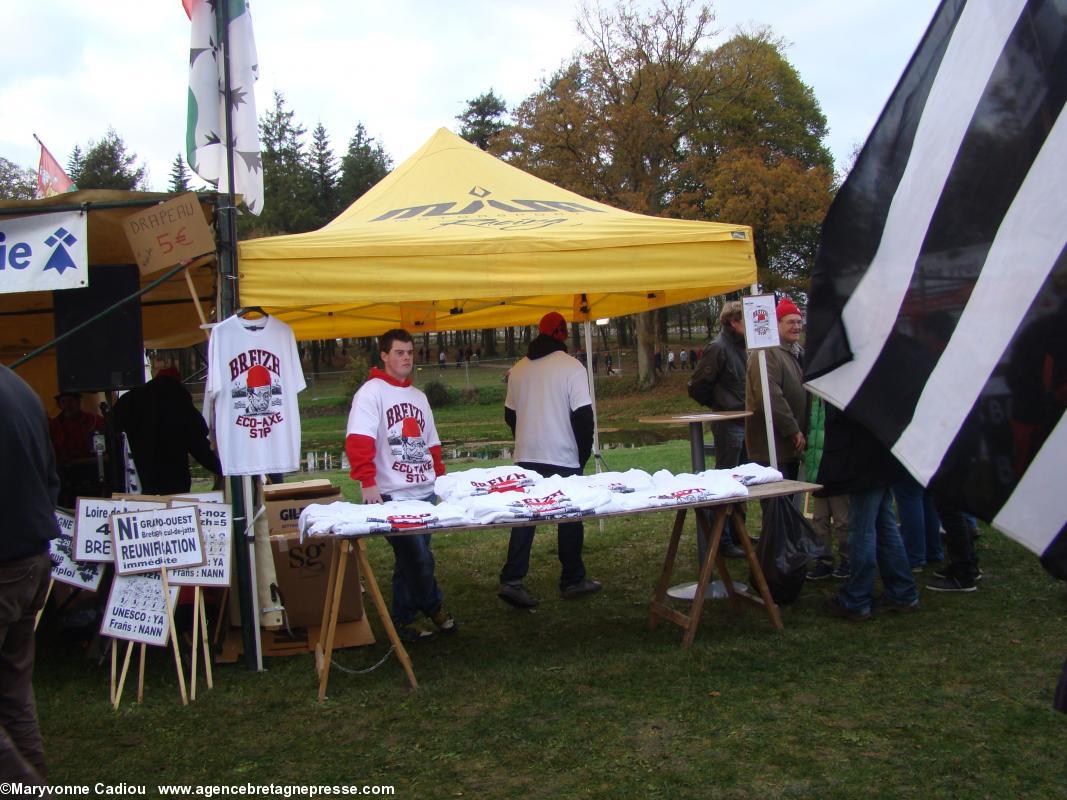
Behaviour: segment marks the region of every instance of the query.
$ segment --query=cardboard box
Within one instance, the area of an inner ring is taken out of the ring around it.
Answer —
[[[328,504],[342,499],[340,490],[325,479],[263,486],[263,492],[270,535],[299,535],[298,523],[300,512],[308,505],[315,503]]]
[[[276,571],[277,583],[291,628],[304,628],[321,625],[332,549],[339,545],[334,539],[324,538],[300,543],[299,535],[270,536]],[[350,552],[346,569],[341,601],[339,622],[355,621],[363,617],[362,591],[358,563],[354,554]]]

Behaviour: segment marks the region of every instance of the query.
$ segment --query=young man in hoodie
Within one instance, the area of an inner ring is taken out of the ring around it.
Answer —
[[[567,354],[565,342],[568,335],[567,321],[558,312],[549,312],[539,322],[539,334],[530,344],[527,357],[520,360],[510,372],[505,407],[505,420],[515,436],[515,460],[519,466],[536,472],[544,477],[581,475],[592,450],[594,423],[586,371],[578,361]],[[581,521],[557,525],[558,556],[561,563],[560,594],[563,599],[572,599],[599,591],[602,584],[587,577],[582,557],[584,530]],[[522,582],[528,571],[535,526],[512,528],[506,564],[501,571],[498,597],[518,608],[534,608],[540,601],[525,589]]]
[[[440,443],[431,409],[424,393],[411,385],[410,376],[415,358],[412,335],[404,329],[393,329],[380,336],[380,355],[384,369],[373,368],[368,379],[354,396],[348,421],[345,447],[351,466],[350,476],[361,483],[363,503],[380,503],[392,500],[420,500],[433,502],[435,477],[445,473]],[[386,537],[395,554],[391,616],[401,638],[407,642],[430,638],[438,633],[449,634],[459,629],[453,617],[443,606],[443,594],[435,579],[435,564],[428,533]],[[412,625],[420,612],[435,623],[436,631],[428,631]]]

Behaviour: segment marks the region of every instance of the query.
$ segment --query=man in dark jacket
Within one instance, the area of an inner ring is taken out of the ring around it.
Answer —
[[[150,494],[178,494],[190,491],[191,479],[188,457],[192,455],[201,465],[216,475],[221,475],[222,469],[217,454],[211,450],[206,421],[194,405],[187,389],[182,385],[178,371],[173,366],[159,370],[151,381],[126,393],[116,403],[113,411],[116,428],[126,433],[141,484],[141,491]]]
[[[564,317],[555,311],[542,317],[539,325],[540,333],[530,344],[527,357],[520,360],[509,373],[504,419],[515,434],[515,459],[519,466],[536,472],[544,477],[581,475],[592,451],[594,421],[586,371],[577,360],[566,354],[568,328]],[[558,556],[561,563],[560,594],[563,599],[572,599],[599,591],[602,584],[587,577],[582,555],[584,529],[581,521],[557,525]],[[535,526],[512,528],[506,564],[501,570],[498,597],[519,608],[533,608],[540,602],[524,588],[522,582],[527,574]]]
[[[32,685],[35,616],[44,603],[51,572],[49,541],[59,534],[54,512],[60,487],[45,409],[31,388],[9,368],[0,365],[0,454],[0,506],[5,509],[4,525],[0,531],[0,780],[42,786],[45,776],[44,756]]]
[[[742,302],[731,301],[724,304],[719,316],[720,333],[704,350],[688,387],[690,397],[713,411],[736,411],[745,409],[746,353]],[[711,423],[715,449],[715,465],[717,469],[731,468],[747,461],[744,419]],[[723,553],[729,557],[743,557],[744,553],[737,544],[729,519],[723,533]]]
[[[831,405],[826,403],[824,448],[817,479],[827,495],[849,495],[848,543],[850,574],[848,581],[827,604],[831,613],[851,621],[866,621],[872,617],[872,609],[893,612],[916,611],[919,606],[918,589],[910,568],[894,511],[891,486],[906,474],[904,469],[888,450],[864,427]],[[874,603],[875,570],[880,574],[884,592],[878,605]]]

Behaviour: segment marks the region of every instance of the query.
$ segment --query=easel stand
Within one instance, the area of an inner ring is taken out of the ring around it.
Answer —
[[[318,698],[322,701],[326,696],[336,628],[339,617],[341,600],[348,557],[353,545],[349,539],[342,539],[333,549],[330,565],[321,630],[325,638],[325,643],[321,638],[316,647],[316,668],[320,678]],[[358,539],[355,547],[357,562],[389,640],[406,674],[412,689],[418,688],[410,659],[397,633],[366,554],[365,541]]]
[[[208,644],[206,611],[202,587],[196,585],[194,593],[192,643],[190,691],[190,699],[195,701],[196,697],[198,662],[198,649],[202,652],[203,656],[205,677],[208,690],[213,688],[213,678],[210,654]]]
[[[683,647],[691,646],[698,628],[705,599],[705,595],[714,568],[718,571],[726,591],[732,609],[739,614],[742,601],[764,608],[775,629],[781,631],[783,627],[779,611],[771,595],[746,529],[742,502],[715,507],[694,509],[697,525],[698,535],[703,535],[710,542],[700,567],[699,580],[687,615],[666,605],[667,594],[685,521],[687,509],[677,511],[661,576],[650,609],[649,628],[655,630],[661,618],[684,628]],[[728,517],[732,517],[735,535],[744,551],[759,592],[759,598],[741,590],[734,585],[726,565],[726,560],[719,552],[724,526]]]

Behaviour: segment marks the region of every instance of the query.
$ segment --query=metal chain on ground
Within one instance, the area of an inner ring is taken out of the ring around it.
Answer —
[[[395,651],[395,647],[391,646],[386,653],[379,661],[369,668],[359,670],[346,667],[331,658],[330,668],[336,668],[348,674],[354,674],[356,675],[369,673],[379,668],[389,657]]]

